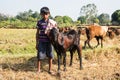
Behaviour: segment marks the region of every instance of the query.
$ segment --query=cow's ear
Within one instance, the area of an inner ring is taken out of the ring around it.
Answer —
[[[58,43],[61,45],[65,44],[64,43],[64,39],[62,35],[60,33],[58,36]]]

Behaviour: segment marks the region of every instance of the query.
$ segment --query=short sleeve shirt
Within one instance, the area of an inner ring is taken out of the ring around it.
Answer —
[[[45,29],[47,28],[48,22],[49,21],[45,21],[43,18],[41,21],[40,19],[37,23],[37,30],[38,28],[40,30],[39,35],[39,41],[44,42],[49,42],[50,41],[47,35],[46,33],[45,35]]]

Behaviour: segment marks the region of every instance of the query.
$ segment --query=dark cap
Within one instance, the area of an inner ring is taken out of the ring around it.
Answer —
[[[46,14],[50,13],[49,8],[47,7],[42,7],[40,10],[40,14]]]

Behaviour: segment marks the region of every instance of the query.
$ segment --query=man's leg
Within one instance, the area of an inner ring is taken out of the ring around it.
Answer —
[[[38,67],[37,71],[40,72],[41,70],[41,61],[39,59],[37,63],[37,69]]]

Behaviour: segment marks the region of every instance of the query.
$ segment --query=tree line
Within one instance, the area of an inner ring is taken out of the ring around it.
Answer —
[[[59,27],[73,26],[80,25],[86,25],[90,24],[97,23],[101,25],[120,25],[120,10],[117,10],[113,12],[111,16],[109,14],[105,13],[103,13],[99,15],[98,15],[97,11],[98,13],[97,6],[94,4],[89,4],[82,6],[79,13],[80,15],[76,21],[73,21],[72,18],[66,15],[67,16],[62,16],[58,15],[54,17],[53,18],[51,14],[50,18],[55,20],[57,23]],[[30,8],[30,10],[18,13],[17,15],[12,17],[4,14],[0,13],[0,28],[36,28],[36,22],[40,19],[41,19],[39,12],[35,11],[32,11]]]

